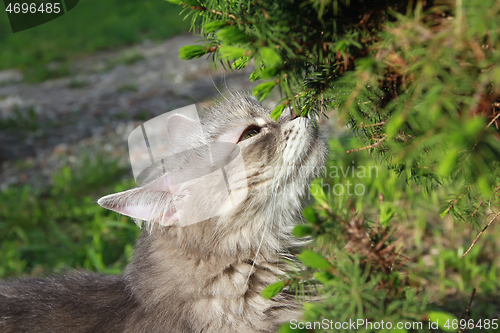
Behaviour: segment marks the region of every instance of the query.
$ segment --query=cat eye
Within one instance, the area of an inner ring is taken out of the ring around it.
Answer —
[[[252,126],[247,127],[242,133],[239,139],[238,138],[238,142],[245,140],[252,137],[256,135],[260,132],[261,128],[259,126],[255,125],[250,125]]]

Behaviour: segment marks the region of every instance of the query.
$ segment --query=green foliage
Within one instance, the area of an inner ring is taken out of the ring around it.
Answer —
[[[285,286],[284,281],[279,281],[277,282],[272,284],[268,286],[261,292],[264,298],[266,299],[270,299],[280,292],[284,287]]]
[[[189,46],[184,46],[180,48],[179,53],[179,57],[182,59],[187,60],[197,58],[205,54],[206,54],[206,52],[205,47],[198,45],[191,45]]]
[[[332,266],[328,261],[319,254],[313,251],[308,250],[304,250],[298,257],[299,259],[305,266],[322,270],[326,270],[331,268]]]
[[[224,45],[219,48],[220,56],[221,59],[225,59],[230,60],[240,59],[244,57],[247,51],[243,48],[239,47],[229,46]]]
[[[499,262],[486,254],[495,247],[486,232],[468,254],[462,258],[473,239],[463,239],[463,232],[472,226],[481,227],[495,222],[500,213],[500,60],[500,0],[377,1],[345,0],[226,1],[206,0],[195,5],[181,4],[201,25],[206,40],[205,51],[236,70],[254,63],[255,69],[248,78],[252,81],[261,81],[252,92],[260,101],[278,88],[282,96],[271,115],[275,120],[290,106],[297,116],[328,114],[350,128],[359,143],[333,142],[331,147],[336,159],[329,162],[322,179],[314,181],[311,190],[315,205],[304,211],[305,224],[297,226],[292,233],[297,237],[312,237],[315,241],[314,246],[298,256],[305,266],[289,276],[290,286],[302,297],[308,295],[312,287],[322,295],[320,299],[305,305],[304,321],[363,319],[375,322],[382,319],[405,322],[426,323],[428,313],[443,315],[452,311],[458,318],[465,310],[472,287],[478,291],[476,298],[499,293],[499,282],[495,277]],[[447,291],[463,299],[461,312],[445,301]],[[410,231],[403,237],[399,233],[404,224],[403,230],[412,230],[416,233],[408,246]],[[446,226],[451,222],[457,230],[453,232]],[[442,242],[445,237],[452,237],[452,241]],[[445,304],[445,311],[435,304]],[[460,219],[471,223],[460,225]],[[424,325],[422,331],[432,331]],[[292,330],[283,326],[282,332]]]
[[[312,234],[313,230],[310,225],[298,225],[294,227],[292,234],[296,237],[300,238],[301,237],[307,236],[311,234]]]
[[[476,191],[467,197],[469,207],[474,206],[485,212],[479,203],[487,200],[499,186],[500,134],[500,88],[500,56],[498,35],[500,10],[497,0],[490,0],[479,3],[473,0],[462,0],[458,9],[454,1],[415,2],[397,1],[309,1],[300,0],[247,2],[210,0],[184,5],[200,23],[208,41],[202,50],[192,57],[214,52],[214,59],[232,62],[232,68],[244,68],[252,58],[256,67],[249,80],[267,80],[254,88],[253,94],[262,100],[278,87],[283,97],[272,114],[275,119],[290,105],[298,115],[323,113],[333,107],[339,107],[339,119],[347,121],[370,150],[383,154],[390,167],[405,175],[408,179],[419,182],[428,179],[448,179],[471,186]],[[495,195],[492,204],[499,203]]]
[[[471,252],[463,258],[464,248],[470,244],[471,239],[450,216],[445,217],[445,226],[439,215],[438,203],[458,189],[452,185],[445,187],[436,182],[429,184],[427,188],[408,182],[395,171],[386,167],[386,161],[364,152],[346,154],[357,142],[353,137],[330,141],[331,156],[326,167],[321,173],[322,179],[314,181],[310,191],[316,202],[302,212],[307,223],[295,227],[293,234],[299,237],[308,236],[316,240],[314,247],[303,252],[299,257],[306,267],[312,268],[299,269],[286,278],[287,284],[301,296],[312,290],[304,284],[313,285],[322,297],[304,306],[304,322],[320,322],[324,319],[335,322],[363,319],[373,322],[405,322],[409,325],[422,325],[421,329],[408,329],[407,332],[433,332],[428,326],[429,312],[450,313],[459,318],[465,312],[472,289],[476,289],[476,297],[470,318],[477,319],[495,316],[498,308],[495,301],[500,289],[498,274],[500,261],[492,258],[490,254],[500,250],[497,229],[483,239],[482,246],[473,248]],[[448,247],[450,242],[459,245],[458,249]],[[314,265],[316,258],[327,265]],[[453,301],[446,301],[449,294],[453,294]],[[302,258],[311,256],[313,264]],[[361,329],[355,331],[371,332],[376,330]],[[475,333],[484,330],[470,330]],[[342,332],[352,332],[351,328]]]
[[[54,185],[49,189],[41,190],[27,186],[8,188],[0,193],[0,247],[0,277],[18,276],[22,274],[38,275],[64,271],[66,269],[79,267],[104,273],[119,274],[131,256],[133,244],[140,230],[130,219],[102,209],[95,202],[96,195],[101,195],[113,191],[124,190],[134,185],[129,181],[117,181],[127,172],[114,161],[107,158],[87,155],[81,158],[76,168],[65,166],[53,178]]]

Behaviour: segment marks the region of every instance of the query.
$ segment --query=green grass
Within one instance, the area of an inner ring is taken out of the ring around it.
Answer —
[[[49,78],[64,76],[68,74],[68,63],[84,55],[100,50],[109,49],[141,42],[147,39],[156,40],[167,38],[188,30],[189,26],[189,20],[184,21],[183,17],[179,15],[180,8],[163,0],[82,0],[73,10],[54,20],[39,26],[13,34],[9,25],[7,16],[3,9],[0,15],[0,69],[19,68],[26,72],[26,80],[31,81],[42,81]],[[51,68],[45,66],[52,61],[59,63]],[[136,61],[136,57],[127,61]]]
[[[104,155],[98,156],[87,154],[79,160],[75,167],[64,166],[53,178],[54,185],[48,189],[38,190],[28,186],[20,187],[12,187],[0,193],[0,273],[0,277],[11,277],[23,275],[43,275],[60,272],[70,268],[82,268],[105,273],[117,274],[124,268],[132,253],[133,245],[141,230],[128,218],[106,210],[97,205],[96,200],[103,195],[127,189],[135,185],[131,179],[121,180],[128,170],[120,167],[116,161],[108,159]]]

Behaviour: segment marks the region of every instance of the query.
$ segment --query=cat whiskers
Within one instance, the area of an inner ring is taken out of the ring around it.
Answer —
[[[247,286],[250,278],[253,273],[253,270],[255,266],[255,263],[257,259],[262,245],[266,230],[266,226],[265,225],[267,220],[268,220],[267,218],[264,224],[264,229],[262,233],[262,235],[257,251],[255,258],[252,260],[252,264],[248,275],[244,285]]]
[[[218,88],[215,83],[211,74],[210,69],[207,61],[207,69],[211,80],[214,86],[221,96],[227,101],[229,101],[227,97],[223,94],[222,93]]]
[[[267,214],[263,224],[262,225],[263,227],[261,239],[254,259],[245,283],[245,286],[247,286],[251,276],[253,273],[253,269],[257,260],[261,248],[263,243],[263,240],[270,227],[272,227],[273,219],[275,216],[276,204],[276,200],[271,200],[272,209],[271,210],[272,214]],[[272,193],[272,197],[277,198],[277,191],[278,189],[276,185],[271,188]],[[280,225],[281,227],[281,219],[278,220],[278,227],[281,231]],[[278,233],[278,244],[280,235]],[[279,255],[279,249],[278,251],[278,257]],[[269,178],[274,179],[275,177]]]

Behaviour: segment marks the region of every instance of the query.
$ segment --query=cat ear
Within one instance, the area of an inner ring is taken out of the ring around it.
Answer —
[[[199,121],[196,121],[180,114],[174,114],[168,118],[167,125],[167,133],[169,142],[176,153],[178,153],[198,146],[207,144],[204,135],[202,127]]]
[[[169,185],[169,178],[165,176],[145,186],[135,188],[103,197],[98,200],[98,204],[104,208],[108,209],[133,218],[150,222],[155,222],[163,226],[174,225],[178,223],[182,212],[183,202],[182,198],[187,196],[181,192],[183,191],[178,191],[173,195]]]
[[[142,186],[126,191],[106,196],[97,201],[103,207],[133,218],[157,223],[163,226],[177,225],[181,227],[203,221],[222,214],[235,207],[246,197],[248,191],[247,186],[247,176],[242,157],[237,145],[219,143],[213,145],[202,154],[202,150],[197,151],[196,158],[189,160],[187,167],[163,176]]]

